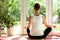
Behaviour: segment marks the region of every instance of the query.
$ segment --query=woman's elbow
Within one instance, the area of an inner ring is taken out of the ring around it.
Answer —
[[[45,27],[52,27],[50,25],[46,24],[45,23]]]

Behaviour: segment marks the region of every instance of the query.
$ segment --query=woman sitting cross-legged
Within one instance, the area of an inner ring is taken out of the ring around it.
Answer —
[[[40,4],[38,3],[37,2],[34,6],[34,15],[29,17],[29,22],[27,28],[27,33],[29,37],[29,38],[34,39],[41,39],[46,38],[47,35],[51,32],[52,28],[50,27],[54,27],[56,26],[52,26],[48,24],[47,23],[43,15],[40,14]],[[46,27],[45,31],[44,29],[43,31],[43,25],[42,27],[43,22]],[[30,29],[30,25],[32,25],[32,29],[30,33],[30,31],[29,27]]]

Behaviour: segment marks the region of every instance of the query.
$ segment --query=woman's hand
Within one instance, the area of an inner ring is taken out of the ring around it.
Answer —
[[[29,28],[30,28],[29,24],[28,26],[24,26],[24,29]]]
[[[24,27],[25,30],[27,27]]]
[[[51,27],[56,28],[55,24],[54,26]]]

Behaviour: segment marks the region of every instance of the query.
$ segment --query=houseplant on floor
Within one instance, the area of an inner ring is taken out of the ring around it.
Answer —
[[[10,29],[10,31],[12,27],[13,29],[13,26],[17,23],[15,21],[19,18],[17,16],[19,15],[17,15],[19,11],[18,9],[20,9],[15,5],[17,5],[15,1],[16,0],[0,0],[0,23],[4,24],[5,26],[6,28],[7,26],[7,30]],[[7,32],[9,36],[9,32],[11,34],[8,30]],[[20,14],[20,13],[19,12],[19,14]]]
[[[13,27],[16,23],[14,18],[13,18],[9,15],[8,15],[4,17],[4,24],[6,25],[7,29],[8,36],[14,35],[13,34]]]

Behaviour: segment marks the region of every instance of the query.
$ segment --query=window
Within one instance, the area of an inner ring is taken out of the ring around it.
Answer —
[[[60,0],[53,0],[53,25],[56,25],[58,27],[53,30],[55,31],[60,31]]]

